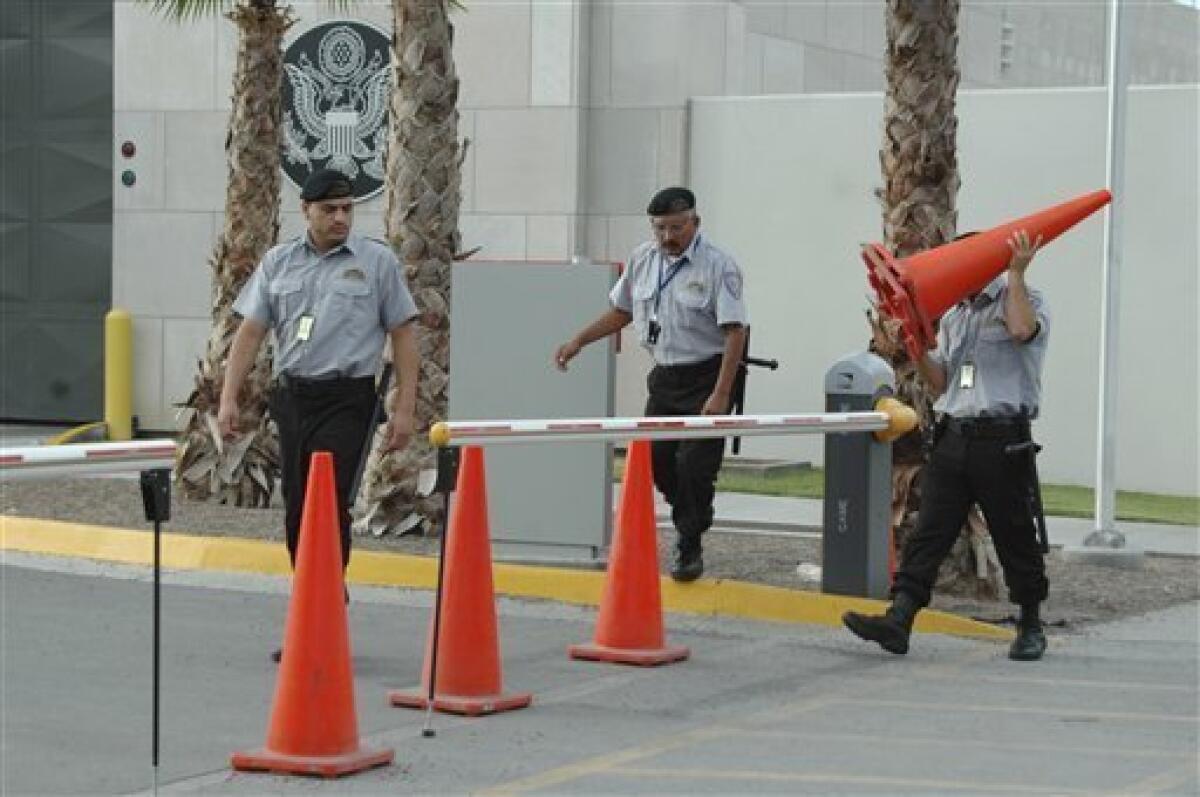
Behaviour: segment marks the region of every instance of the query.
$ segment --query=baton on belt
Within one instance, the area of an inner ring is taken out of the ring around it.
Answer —
[[[1035,523],[1041,551],[1044,554],[1049,552],[1049,545],[1036,462],[1036,455],[1042,450],[1041,446],[1031,440],[1009,444],[1004,447],[1004,453],[1009,456],[1025,456],[1027,464],[1025,471],[1025,497],[1030,514]]]
[[[386,398],[393,369],[393,363],[385,363],[382,372],[377,389],[377,398],[368,427],[366,439],[363,445],[352,482],[348,500],[353,503],[356,499],[360,486],[373,445],[374,438],[379,425],[384,422],[386,415],[385,409]]]
[[[773,371],[779,368],[779,360],[753,357],[749,355],[750,337],[750,330],[747,326],[744,349],[738,365],[736,374],[731,392],[729,415],[736,415],[743,414],[748,373],[750,367],[763,367]],[[733,437],[731,445],[731,452],[736,455],[740,452],[740,437]]]

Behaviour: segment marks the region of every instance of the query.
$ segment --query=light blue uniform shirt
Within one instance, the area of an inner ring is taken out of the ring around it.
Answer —
[[[307,235],[273,247],[247,282],[234,305],[234,312],[263,324],[273,332],[276,343],[273,372],[303,378],[370,377],[377,373],[387,334],[417,315],[417,308],[405,284],[398,259],[385,243],[352,234],[344,243],[321,255],[312,247]],[[305,325],[310,325],[307,336],[303,335]]]
[[[725,336],[720,326],[728,324],[747,325],[748,317],[743,297],[742,273],[733,258],[707,241],[703,235],[697,233],[687,250],[674,260],[666,256],[654,242],[646,242],[634,250],[625,269],[609,295],[613,307],[631,314],[638,339],[659,365],[680,365],[702,362],[724,352]],[[656,345],[649,342],[649,321],[655,317],[661,329]]]
[[[1023,343],[1012,339],[1004,320],[1004,305],[1007,293],[1007,275],[1001,274],[979,293],[973,302],[964,301],[949,310],[940,321],[937,349],[929,356],[946,370],[946,391],[935,401],[934,410],[956,417],[1005,416],[1024,415],[1031,419],[1037,417],[1040,401],[1042,368],[1050,329],[1050,314],[1041,293],[1031,288],[1028,292],[1039,328],[1033,340]],[[973,366],[972,387],[963,387],[963,367],[966,363]]]

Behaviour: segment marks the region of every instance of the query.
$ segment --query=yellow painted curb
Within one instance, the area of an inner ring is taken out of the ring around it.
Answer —
[[[841,614],[847,610],[878,612],[886,605],[882,601],[809,592],[721,579],[704,579],[684,586],[664,577],[661,582],[663,608],[667,611],[698,615],[727,616],[766,621],[841,626]],[[0,550],[142,565],[152,564],[153,538],[149,532],[7,516],[0,517]],[[278,542],[169,533],[163,537],[162,562],[165,569],[210,570],[287,575],[291,571],[285,547]],[[496,563],[493,570],[496,593],[507,596],[544,599],[590,606],[598,605],[603,591],[604,573],[594,571]],[[430,589],[436,585],[437,561],[431,557],[357,550],[347,573],[347,580],[354,584]],[[917,616],[916,631],[993,640],[1011,640],[1013,631],[944,612],[928,610]]]

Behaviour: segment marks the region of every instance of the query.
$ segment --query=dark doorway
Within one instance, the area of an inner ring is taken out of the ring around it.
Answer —
[[[112,229],[113,0],[1,0],[0,15],[0,258],[0,420],[80,421],[100,418],[103,402],[103,319],[111,302]]]

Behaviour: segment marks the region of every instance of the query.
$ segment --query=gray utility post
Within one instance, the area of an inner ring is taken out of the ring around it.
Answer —
[[[878,598],[886,597],[890,584],[889,572],[891,488],[891,444],[878,442],[873,434],[859,432],[825,434],[825,480],[823,526],[822,592]],[[840,358],[827,372],[825,382],[826,412],[872,411],[879,399],[893,394],[895,389],[894,372],[884,360],[867,351]]]
[[[1068,546],[1062,551],[1065,560],[1129,569],[1141,568],[1145,562],[1142,548],[1128,544],[1125,535],[1117,529],[1115,521],[1118,360],[1120,289],[1124,240],[1123,232],[1126,203],[1124,192],[1126,110],[1125,106],[1129,72],[1128,24],[1130,11],[1128,0],[1110,0],[1108,43],[1108,124],[1106,177],[1113,198],[1105,216],[1099,406],[1095,500],[1095,527],[1080,546]]]

